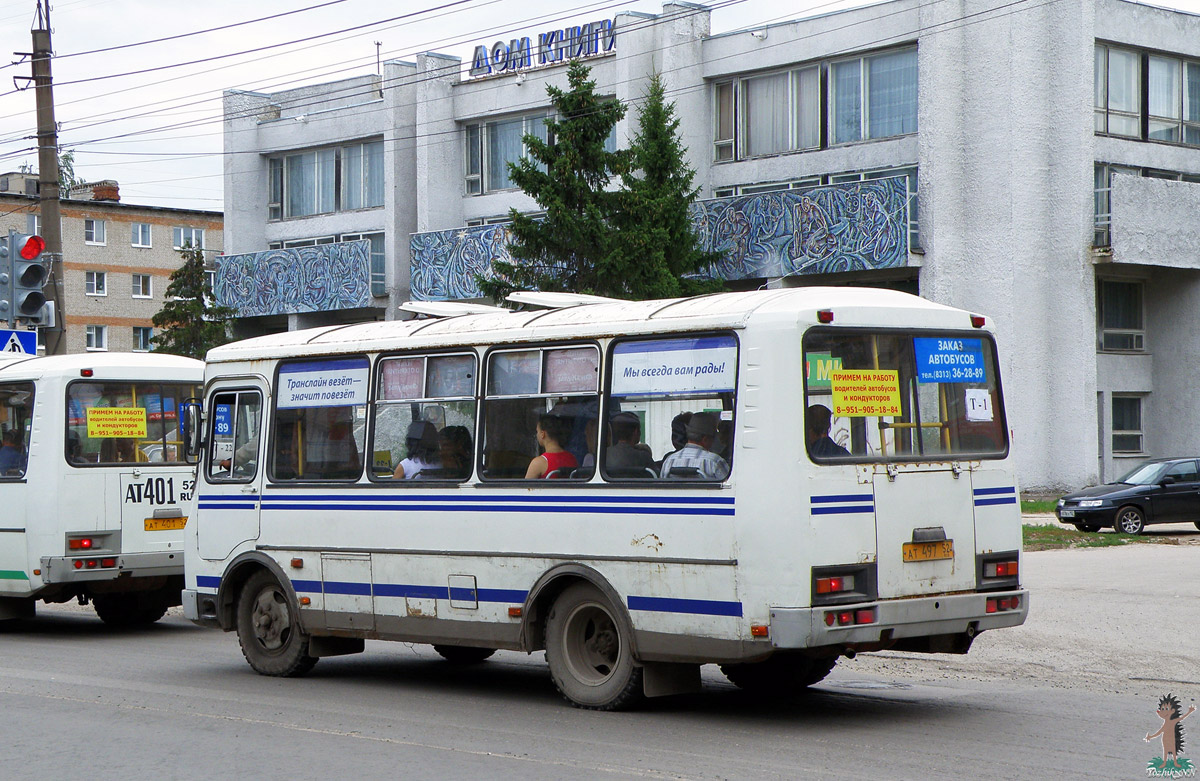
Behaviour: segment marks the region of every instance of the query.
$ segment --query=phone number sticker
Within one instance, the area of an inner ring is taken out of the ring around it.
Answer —
[[[982,339],[940,338],[914,338],[914,349],[917,367],[917,378],[919,383],[987,383]]]
[[[901,414],[901,404],[897,371],[871,370],[836,370],[830,373],[830,378],[835,416],[856,417],[879,416],[893,416]]]

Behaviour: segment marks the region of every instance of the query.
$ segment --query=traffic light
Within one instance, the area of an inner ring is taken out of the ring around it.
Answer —
[[[44,325],[47,316],[46,299],[43,288],[49,273],[46,262],[41,257],[46,243],[40,236],[20,233],[10,229],[8,235],[8,256],[4,264],[4,269],[10,269],[10,282],[12,291],[9,318],[13,323],[22,322],[32,325]]]

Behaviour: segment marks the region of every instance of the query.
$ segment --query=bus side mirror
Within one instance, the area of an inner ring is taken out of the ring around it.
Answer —
[[[184,449],[184,460],[190,464],[197,464],[203,447],[203,441],[202,437],[203,423],[202,406],[200,400],[192,398],[184,401],[181,407],[181,427]]]

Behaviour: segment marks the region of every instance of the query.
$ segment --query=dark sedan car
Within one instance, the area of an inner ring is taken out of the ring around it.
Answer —
[[[1154,523],[1193,522],[1200,529],[1200,458],[1171,458],[1145,462],[1113,483],[1090,487],[1065,496],[1058,501],[1056,513],[1061,522],[1071,524],[1081,531],[1092,532],[1110,526],[1121,533],[1140,534],[1146,525]]]

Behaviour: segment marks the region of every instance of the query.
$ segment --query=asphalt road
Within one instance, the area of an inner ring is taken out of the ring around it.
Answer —
[[[843,661],[827,681],[796,702],[767,703],[742,695],[712,667],[705,667],[703,694],[649,701],[641,711],[610,714],[571,709],[556,694],[541,656],[501,652],[486,664],[463,669],[446,664],[425,647],[370,641],[363,655],[324,659],[307,678],[283,680],[258,676],[243,662],[234,636],[192,626],[174,611],[152,628],[111,632],[85,607],[40,605],[38,619],[0,625],[0,705],[9,716],[0,749],[4,776],[192,779],[465,778],[959,778],[985,775],[1008,779],[1061,777],[1140,778],[1160,747],[1141,738],[1158,729],[1157,698],[1170,691],[1187,703],[1200,698],[1200,599],[1200,548],[1192,545],[1139,545],[1113,548],[1026,554],[1024,580],[1033,591],[1031,620],[1022,628],[983,634],[967,657],[876,654]],[[1200,747],[1200,725],[1185,724],[1197,737],[1188,744]]]

